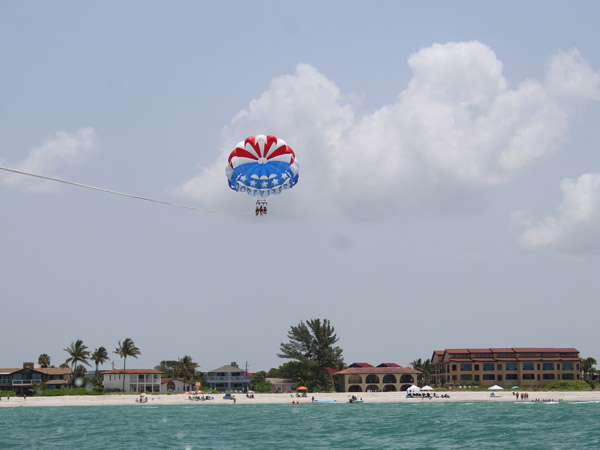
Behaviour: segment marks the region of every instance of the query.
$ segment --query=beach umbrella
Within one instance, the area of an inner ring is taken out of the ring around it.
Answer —
[[[503,388],[497,385],[495,385],[487,389],[490,390],[494,391],[499,390],[504,390]]]
[[[254,394],[254,391],[250,390],[248,390],[247,393],[250,394]]]
[[[514,386],[510,389],[520,389],[520,387],[518,386]]]
[[[420,389],[423,391],[433,391],[434,389],[430,386],[427,385]]]
[[[298,390],[308,390],[308,388],[304,386],[301,386],[296,389]]]
[[[142,392],[141,394],[140,392],[140,397],[142,397],[146,396],[146,393]]]
[[[199,390],[195,392],[198,394],[202,394],[205,393],[201,390]]]

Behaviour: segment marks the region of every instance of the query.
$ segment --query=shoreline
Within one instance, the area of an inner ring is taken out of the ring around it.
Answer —
[[[255,394],[255,398],[247,398],[244,393],[235,394],[237,405],[278,404],[289,404],[293,401],[302,404],[311,404],[313,395],[317,403],[322,402],[338,404],[347,403],[351,395],[355,395],[366,403],[429,403],[466,402],[511,402],[536,403],[536,400],[544,400],[578,402],[600,401],[600,391],[532,391],[521,390],[518,392],[529,392],[529,400],[517,400],[511,391],[504,391],[496,392],[494,397],[490,397],[490,393],[483,391],[470,392],[460,391],[445,391],[451,398],[435,398],[431,399],[411,398],[406,398],[406,392],[352,393],[321,393],[315,394],[309,393],[307,397],[297,397],[279,393]],[[232,400],[223,400],[223,394],[212,394],[215,400],[201,401],[190,401],[188,395],[183,394],[159,395],[153,395],[149,393],[147,403],[136,403],[138,396],[133,394],[47,397],[11,397],[9,401],[5,396],[0,401],[0,408],[13,407],[47,407],[70,406],[102,406],[137,405],[141,407],[149,405],[215,405],[234,404]]]

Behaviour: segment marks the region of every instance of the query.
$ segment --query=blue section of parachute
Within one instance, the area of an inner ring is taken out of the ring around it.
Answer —
[[[289,163],[278,161],[268,161],[262,164],[256,162],[243,164],[234,169],[228,180],[229,187],[234,190],[240,192],[245,192],[253,196],[261,196],[276,195],[280,193],[284,190],[293,187],[298,181],[298,174],[293,171]]]

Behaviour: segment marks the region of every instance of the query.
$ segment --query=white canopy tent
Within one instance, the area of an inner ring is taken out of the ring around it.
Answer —
[[[487,389],[493,391],[497,391],[504,390],[503,388],[497,385],[495,385]]]
[[[433,391],[434,389],[430,386],[427,385],[423,387],[420,389],[423,391]]]
[[[409,392],[417,392],[422,391],[420,390],[422,389],[415,385],[411,385],[407,390]]]

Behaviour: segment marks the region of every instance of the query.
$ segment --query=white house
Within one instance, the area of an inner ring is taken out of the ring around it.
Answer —
[[[105,390],[123,390],[123,382],[124,382],[124,392],[161,392],[161,377],[163,372],[152,369],[114,369],[102,372],[103,384]]]
[[[291,392],[295,391],[299,379],[272,378],[266,378],[266,382],[267,381],[271,383],[273,392]]]
[[[183,378],[162,378],[161,383],[161,387],[160,392],[169,392],[169,389],[173,393],[181,393],[190,391],[194,388],[191,383],[185,382]]]

